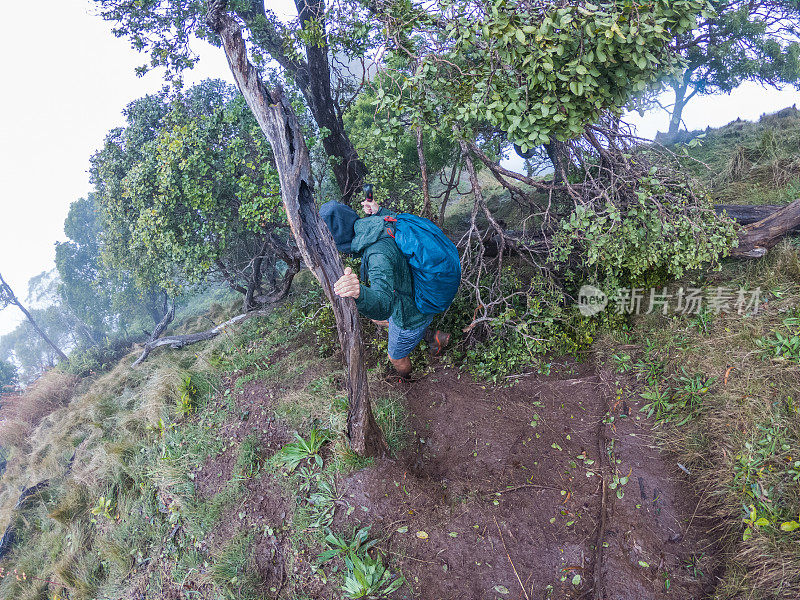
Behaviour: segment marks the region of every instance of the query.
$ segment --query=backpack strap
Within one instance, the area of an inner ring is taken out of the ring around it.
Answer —
[[[389,216],[385,216],[384,218],[384,222],[389,223],[397,223],[397,219],[393,217]],[[394,240],[395,236],[394,231],[393,232],[392,227],[388,226],[386,228],[386,233],[392,237]]]

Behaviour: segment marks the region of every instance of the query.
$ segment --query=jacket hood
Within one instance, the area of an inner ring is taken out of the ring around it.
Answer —
[[[359,219],[358,215],[351,207],[335,201],[329,201],[322,205],[319,212],[321,217],[329,229],[336,244],[337,248],[340,252],[351,253],[351,245],[354,235],[354,225]]]
[[[355,254],[359,254],[370,245],[384,237],[391,237],[386,231],[387,225],[384,220],[384,216],[375,216],[363,217],[354,223],[354,235],[351,245],[351,251]]]

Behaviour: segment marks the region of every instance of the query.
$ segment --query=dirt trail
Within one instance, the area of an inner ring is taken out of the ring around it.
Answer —
[[[606,417],[609,407],[608,378],[588,364],[566,363],[557,375],[521,377],[516,387],[502,388],[474,383],[454,369],[441,368],[405,390],[415,436],[409,449],[395,460],[384,460],[349,477],[341,483],[342,503],[337,512],[337,525],[369,524],[388,535],[387,549],[409,583],[395,597],[431,600],[517,598],[585,598],[617,600],[642,600],[671,597],[686,600],[703,597],[703,581],[685,567],[691,556],[699,556],[703,537],[696,520],[692,522],[694,500],[680,480],[678,468],[655,450],[649,425],[624,403],[613,407],[614,422]],[[598,535],[603,528],[601,568],[596,567]]]

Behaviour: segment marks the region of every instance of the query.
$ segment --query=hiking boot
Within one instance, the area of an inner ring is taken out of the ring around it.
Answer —
[[[422,378],[420,374],[411,372],[411,373],[404,375],[400,374],[390,363],[387,367],[385,376],[382,378],[385,382],[393,385],[404,384],[409,384],[417,381]]]
[[[424,339],[429,345],[429,352],[431,356],[440,356],[445,348],[450,342],[451,334],[437,330],[435,331],[427,330]]]

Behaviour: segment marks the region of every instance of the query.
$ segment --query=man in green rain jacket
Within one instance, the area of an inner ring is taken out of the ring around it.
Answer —
[[[409,265],[386,228],[382,217],[395,214],[369,200],[365,200],[362,205],[366,213],[373,216],[360,219],[355,211],[346,205],[333,201],[324,204],[320,210],[320,214],[331,232],[338,249],[342,252],[360,256],[362,260],[360,278],[348,266],[343,276],[334,284],[334,291],[338,296],[354,298],[358,311],[380,325],[388,326],[389,332],[388,356],[400,378],[407,378],[411,372],[410,354],[423,338],[430,343],[432,354],[439,354],[449,341],[449,335],[439,331],[431,332],[428,328],[434,315],[424,314],[418,309],[414,300],[413,280]]]

